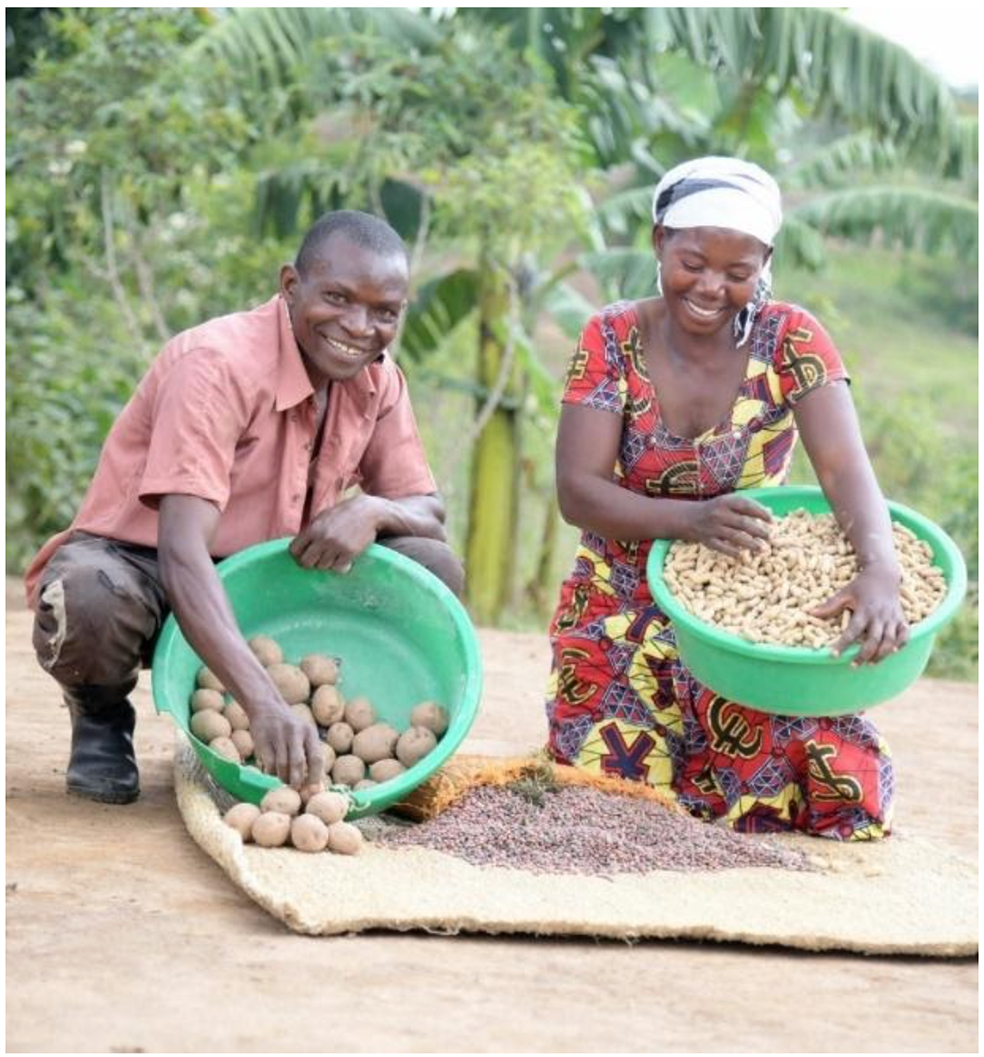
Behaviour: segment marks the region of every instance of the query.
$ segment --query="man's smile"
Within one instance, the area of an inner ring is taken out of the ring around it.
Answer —
[[[328,345],[345,356],[350,358],[357,359],[370,354],[371,350],[363,349],[348,345],[335,339],[329,337],[323,336]]]

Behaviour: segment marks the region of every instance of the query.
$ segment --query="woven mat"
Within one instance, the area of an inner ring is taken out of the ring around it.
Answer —
[[[819,950],[842,950],[870,954],[965,956],[977,953],[977,864],[941,846],[896,834],[883,843],[845,844],[795,836],[778,838],[809,856],[818,869],[807,872],[761,867],[694,872],[666,871],[598,877],[536,873],[499,867],[477,867],[449,855],[418,847],[384,848],[368,842],[361,855],[304,854],[289,848],[267,849],[243,844],[237,834],[221,822],[221,809],[229,802],[200,765],[185,736],[179,731],[174,757],[177,803],[191,836],[253,900],[298,933],[327,935],[375,930],[583,936],[631,940],[646,938],[708,939]]]

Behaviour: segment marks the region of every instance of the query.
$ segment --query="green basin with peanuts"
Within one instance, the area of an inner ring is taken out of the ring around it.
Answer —
[[[948,587],[940,605],[927,617],[911,627],[907,645],[876,664],[851,665],[860,648],[856,643],[837,658],[829,650],[754,643],[694,617],[673,595],[663,577],[663,567],[673,540],[654,540],[647,563],[647,579],[654,599],[673,623],[681,659],[696,678],[722,697],[768,712],[784,715],[834,716],[855,713],[896,697],[920,676],[928,663],[937,633],[952,619],[963,601],[967,584],[966,564],[956,544],[938,525],[903,504],[888,502],[892,520],[906,527],[931,547],[934,565],[941,569]],[[741,494],[769,508],[778,518],[801,509],[813,514],[830,513],[830,507],[821,489],[813,485],[742,490]]]
[[[392,550],[372,543],[346,574],[303,568],[288,554],[289,538],[252,546],[218,564],[217,570],[244,638],[267,634],[280,644],[287,662],[296,663],[307,654],[320,653],[340,658],[338,687],[346,699],[362,695],[372,701],[379,719],[404,731],[413,707],[424,700],[436,701],[449,713],[449,726],[432,751],[403,773],[372,788],[353,792],[349,820],[379,812],[399,801],[443,765],[463,741],[477,714],[483,678],[475,631],[462,605],[444,583],[416,562]],[[202,662],[187,642],[172,613],[166,621],[153,656],[152,691],[158,712],[167,712],[188,735],[197,755],[216,782],[237,799],[258,804],[267,791],[283,784],[276,777],[222,757],[190,733],[190,700]]]

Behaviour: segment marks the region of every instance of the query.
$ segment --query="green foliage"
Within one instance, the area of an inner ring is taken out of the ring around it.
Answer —
[[[966,199],[923,188],[885,187],[875,186],[836,191],[819,197],[796,210],[797,219],[807,221],[824,233],[852,237],[877,235],[886,243],[936,252],[952,248],[963,259],[975,260],[978,253],[978,209],[976,204]]]
[[[885,491],[942,521],[977,565],[976,461],[968,451],[977,426],[967,375],[976,336],[977,100],[955,100],[938,78],[901,49],[853,24],[838,10],[813,8],[251,9],[61,8],[9,12],[7,110],[8,566],[17,569],[41,539],[69,522],[106,431],[155,349],[174,331],[271,296],[279,264],[292,256],[303,228],[324,210],[346,206],[384,213],[411,244],[418,292],[401,341],[426,440],[448,500],[455,542],[485,531],[466,524],[471,469],[486,457],[467,438],[477,413],[500,390],[498,426],[510,422],[508,475],[518,492],[512,619],[520,619],[519,585],[540,605],[553,594],[549,559],[554,547],[552,448],[559,376],[572,340],[598,301],[652,293],[654,270],[649,240],[651,187],[668,167],[696,154],[734,152],[772,168],[786,193],[787,221],[775,252],[780,295],[792,264],[802,300],[841,336]],[[934,672],[963,675],[976,671],[976,594],[934,656]],[[493,269],[507,278],[510,309],[481,312],[481,294]],[[500,388],[478,352],[511,355],[516,377]],[[866,258],[842,254],[830,236],[871,246]]]
[[[149,347],[133,347],[109,297],[94,298],[90,289],[68,285],[48,297],[44,319],[39,317],[38,308],[17,291],[8,291],[6,317],[8,338],[6,428],[7,569],[21,571],[39,542],[70,524],[94,468],[102,442],[116,416],[132,392],[134,380],[144,368],[152,351]]]

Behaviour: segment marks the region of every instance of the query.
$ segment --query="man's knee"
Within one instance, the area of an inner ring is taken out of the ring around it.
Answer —
[[[45,577],[40,591],[33,631],[33,643],[40,665],[65,687],[91,684],[115,686],[128,681],[139,671],[142,657],[158,626],[158,616],[134,584],[129,570],[94,561],[72,561],[63,559]]]
[[[421,537],[402,536],[379,539],[379,543],[410,558],[426,568],[437,577],[459,598],[463,595],[465,580],[464,568],[460,559],[445,542]]]

